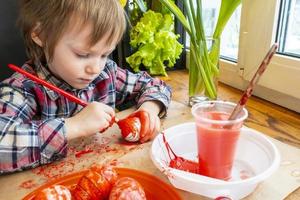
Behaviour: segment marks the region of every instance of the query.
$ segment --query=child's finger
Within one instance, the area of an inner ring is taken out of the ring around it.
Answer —
[[[150,117],[149,113],[145,111],[140,111],[139,115],[140,115],[139,117],[141,121],[142,124],[140,136],[140,142],[142,142],[142,143],[148,140],[149,140],[149,135],[151,135],[151,130],[152,132],[150,125],[151,124]]]
[[[108,114],[112,117],[115,117],[115,112],[113,108],[109,106],[105,105],[103,107],[103,111]]]
[[[102,133],[106,131],[110,126],[108,125],[106,126],[105,127],[100,129],[99,132]]]
[[[153,119],[149,117],[149,127],[148,131],[145,136],[145,137],[142,138],[141,142],[145,142],[152,139],[154,137],[156,130],[156,122],[155,118]]]
[[[154,119],[150,119],[151,128],[148,133],[143,139],[141,142],[143,142],[141,143],[145,142],[149,140],[152,140],[156,135],[160,129],[160,119],[156,116],[155,115]]]
[[[106,124],[104,124],[104,128],[102,128],[100,129],[100,133],[102,133],[106,131],[109,127],[111,127],[114,122],[114,117],[111,117],[111,114],[110,116],[107,112],[103,117],[105,118]]]
[[[155,131],[154,130],[155,125],[151,123],[150,115],[147,111],[141,110],[138,111],[133,113],[128,116],[129,117],[138,117],[140,120],[141,124],[140,137],[139,141],[142,143],[147,141],[152,137],[153,137]]]
[[[138,116],[141,122],[141,126],[140,139],[144,138],[146,135],[149,129],[149,121],[148,114],[145,112],[140,111],[139,113],[138,111]]]

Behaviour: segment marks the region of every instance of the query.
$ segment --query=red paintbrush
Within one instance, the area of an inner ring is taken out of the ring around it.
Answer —
[[[49,83],[42,79],[41,79],[34,75],[12,64],[8,64],[9,68],[10,68],[15,71],[26,76],[30,79],[52,90],[56,92],[65,97],[71,101],[76,103],[84,107],[87,106],[88,103],[67,92]],[[110,125],[111,127],[111,124],[118,121],[118,119],[117,118],[113,118],[112,122]]]
[[[49,83],[42,79],[41,79],[34,75],[12,64],[8,64],[9,68],[10,68],[15,71],[26,76],[30,79],[56,92],[57,92],[71,101],[76,103],[84,107],[87,105],[87,102],[84,101],[69,93]]]
[[[241,98],[231,114],[229,118],[229,120],[233,120],[237,118],[240,112],[241,112],[245,105],[247,101],[252,94],[254,86],[256,85],[259,79],[265,70],[271,59],[275,53],[277,48],[278,48],[278,44],[276,43],[272,45],[272,46],[261,63],[258,69],[251,80],[247,88],[244,92]]]

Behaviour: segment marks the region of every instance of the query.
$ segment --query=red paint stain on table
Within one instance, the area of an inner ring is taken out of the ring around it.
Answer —
[[[86,150],[82,150],[75,153],[75,157],[78,158],[80,158],[82,155],[93,152],[93,150],[91,149],[84,149]]]
[[[31,170],[34,174],[42,176],[45,178],[49,179],[53,178],[57,178],[67,174],[74,171],[75,161],[76,160],[71,159],[69,160],[64,160],[46,165],[41,166]]]
[[[119,141],[120,146],[121,145],[128,146],[135,146],[139,143],[135,142],[129,142],[122,139],[122,140]]]
[[[101,156],[106,162],[101,164],[105,164],[112,165],[116,166],[120,164],[116,159],[106,159],[111,157],[110,154],[124,155],[130,152],[138,149],[143,147],[138,143],[130,145],[126,145],[120,144],[118,138],[114,139],[109,137],[103,136],[101,137],[97,137],[81,139],[72,144],[68,146],[68,152],[67,157],[49,164],[40,166],[36,168],[31,170],[35,175],[39,175],[46,181],[50,179],[58,178],[73,172],[80,170],[89,168],[93,165],[98,165],[102,162],[96,161]]]
[[[27,189],[31,189],[37,186],[37,184],[32,180],[28,180],[23,182],[19,185],[19,188]]]

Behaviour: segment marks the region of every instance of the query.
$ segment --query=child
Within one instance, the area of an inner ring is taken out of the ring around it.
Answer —
[[[92,135],[108,127],[115,115],[114,108],[123,104],[134,103],[138,109],[133,115],[139,116],[139,111],[143,110],[147,112],[149,123],[143,124],[140,142],[145,142],[153,138],[160,128],[160,122],[159,118],[164,116],[170,101],[171,92],[169,87],[159,80],[152,78],[145,72],[134,74],[118,67],[108,57],[120,40],[125,29],[125,23],[124,12],[118,0],[21,0],[21,6],[19,24],[24,38],[28,56],[30,60],[23,65],[23,69],[90,103],[85,108],[46,88],[32,81],[17,72],[0,84],[0,173],[17,171],[47,163],[66,156],[68,141],[79,137]]]

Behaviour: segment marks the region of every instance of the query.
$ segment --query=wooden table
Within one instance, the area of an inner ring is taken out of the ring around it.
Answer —
[[[166,176],[155,167],[150,159],[149,152],[151,146],[151,142],[139,145],[124,145],[120,139],[120,132],[115,124],[103,134],[97,134],[91,137],[73,141],[69,146],[68,156],[64,159],[35,169],[13,174],[0,176],[0,199],[20,199],[39,186],[52,179],[58,177],[87,168],[94,164],[108,164],[124,167],[134,168],[157,176],[168,183]],[[261,184],[258,187],[247,199],[251,200],[256,199],[282,199],[285,197],[300,185],[300,175],[294,170],[300,170],[300,126],[300,118],[298,114],[257,98],[251,98],[248,104],[247,108],[250,114],[246,122],[246,126],[253,128],[270,136],[278,140],[272,140],[279,149],[282,156],[283,162],[277,172]],[[171,79],[167,81],[173,88],[173,101],[170,107],[167,118],[162,120],[162,130],[177,124],[185,122],[193,121],[190,111],[190,107],[187,106],[187,73],[184,71],[174,71],[169,73]],[[219,97],[225,100],[238,101],[241,92],[224,85],[220,84],[219,91]],[[178,190],[183,198],[188,200],[207,199],[191,193]],[[84,154],[80,157],[76,157],[76,152],[86,148],[93,149],[93,153]],[[300,199],[300,192],[299,189],[287,197],[287,199]],[[133,109],[116,114],[121,118],[129,114]],[[295,172],[293,177],[291,172]]]
[[[255,129],[264,133],[278,140],[290,145],[300,148],[300,114],[277,105],[257,97],[251,96],[247,103],[246,107],[249,112],[249,116],[245,124],[249,127]],[[186,70],[168,71],[169,77],[166,81],[172,88],[173,93],[172,100],[188,105],[188,73]],[[243,92],[224,84],[219,83],[218,88],[218,96],[220,99],[234,102],[238,102]]]

